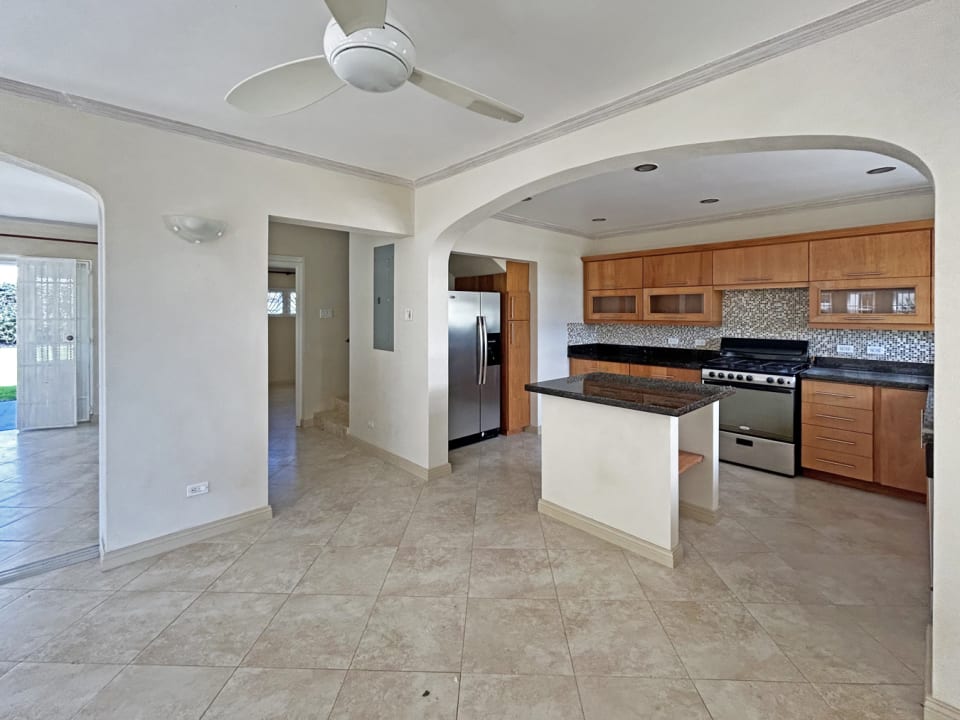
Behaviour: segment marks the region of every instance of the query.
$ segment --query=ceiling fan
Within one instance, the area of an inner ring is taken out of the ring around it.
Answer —
[[[368,92],[388,92],[396,89],[408,81],[439,98],[485,116],[512,123],[523,120],[522,113],[492,98],[427,72],[416,66],[416,52],[413,42],[404,29],[387,15],[387,0],[324,0],[333,16],[324,33],[323,54],[299,59],[266,69],[243,80],[227,93],[225,100],[242,111],[265,116],[281,115],[302,109],[329,96],[347,84]]]

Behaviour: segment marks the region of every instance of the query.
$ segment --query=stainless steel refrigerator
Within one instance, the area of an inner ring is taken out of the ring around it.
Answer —
[[[449,443],[451,447],[457,447],[498,435],[500,427],[501,350],[500,293],[451,291],[448,302],[449,336],[449,400],[448,415]]]

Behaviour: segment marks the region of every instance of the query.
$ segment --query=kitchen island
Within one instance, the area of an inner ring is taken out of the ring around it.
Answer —
[[[719,418],[717,401],[736,392],[728,387],[601,373],[588,374],[526,385],[527,391],[542,394],[542,489],[539,512],[669,567],[674,567],[683,556],[679,536],[679,510],[704,520],[714,520],[718,507]]]

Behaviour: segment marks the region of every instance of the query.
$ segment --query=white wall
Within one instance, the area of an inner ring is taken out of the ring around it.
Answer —
[[[784,212],[769,216],[737,218],[711,223],[645,232],[593,241],[588,254],[598,254],[764,237],[904,221],[931,219],[934,215],[934,197],[931,193],[923,195],[910,195],[825,208],[810,208]]]
[[[345,232],[271,221],[269,231],[269,251],[271,255],[304,257],[303,297],[298,298],[298,310],[303,316],[303,415],[305,419],[312,418],[314,414],[331,408],[335,398],[349,396],[349,281],[348,274],[349,236]],[[272,326],[279,321],[278,331],[283,332],[283,323],[294,324],[293,318],[269,320]],[[321,309],[333,310],[333,318],[321,318]]]
[[[425,306],[413,300],[423,292],[416,279],[412,241],[408,239],[394,241],[359,233],[351,233],[350,238],[350,434],[422,467],[426,467],[428,427],[423,420],[428,404],[427,396],[409,392],[425,381],[417,372],[425,372],[424,356],[427,351],[425,337]],[[373,349],[373,248],[395,241],[394,352]],[[402,320],[405,307],[413,309],[413,321]]]
[[[92,320],[93,324],[92,343],[92,369],[93,373],[92,396],[93,414],[97,413],[99,397],[98,334],[99,309],[98,304],[98,263],[97,232],[96,228],[50,223],[14,220],[0,217],[0,256],[11,257],[45,257],[72,258],[91,261]],[[67,242],[36,238],[41,237],[71,241]]]
[[[54,171],[96,190],[103,203],[100,247],[101,337],[101,542],[106,552],[262,507],[267,504],[267,320],[263,305],[267,287],[268,217],[297,218],[326,226],[363,228],[376,233],[408,234],[412,229],[412,191],[404,188],[252,153],[22,97],[4,94],[0,101],[0,160],[6,154]],[[187,244],[166,230],[160,218],[165,213],[194,213],[225,220],[230,226],[223,238],[201,245]],[[210,494],[186,499],[185,485],[208,480]]]
[[[455,252],[498,257],[531,263],[531,379],[542,380],[568,376],[567,343],[567,323],[582,321],[582,263],[579,258],[591,244],[587,239],[503,221],[492,219],[482,222],[459,238],[454,247]],[[539,426],[540,395],[531,397],[531,425]]]

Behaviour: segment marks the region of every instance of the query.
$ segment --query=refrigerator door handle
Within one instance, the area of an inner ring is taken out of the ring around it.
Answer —
[[[480,323],[481,335],[480,341],[481,345],[481,363],[480,384],[485,385],[487,380],[488,360],[488,336],[486,318],[482,314],[479,318]]]
[[[476,321],[476,334],[477,378],[477,385],[483,385],[484,352],[483,331],[483,316],[477,316]]]

